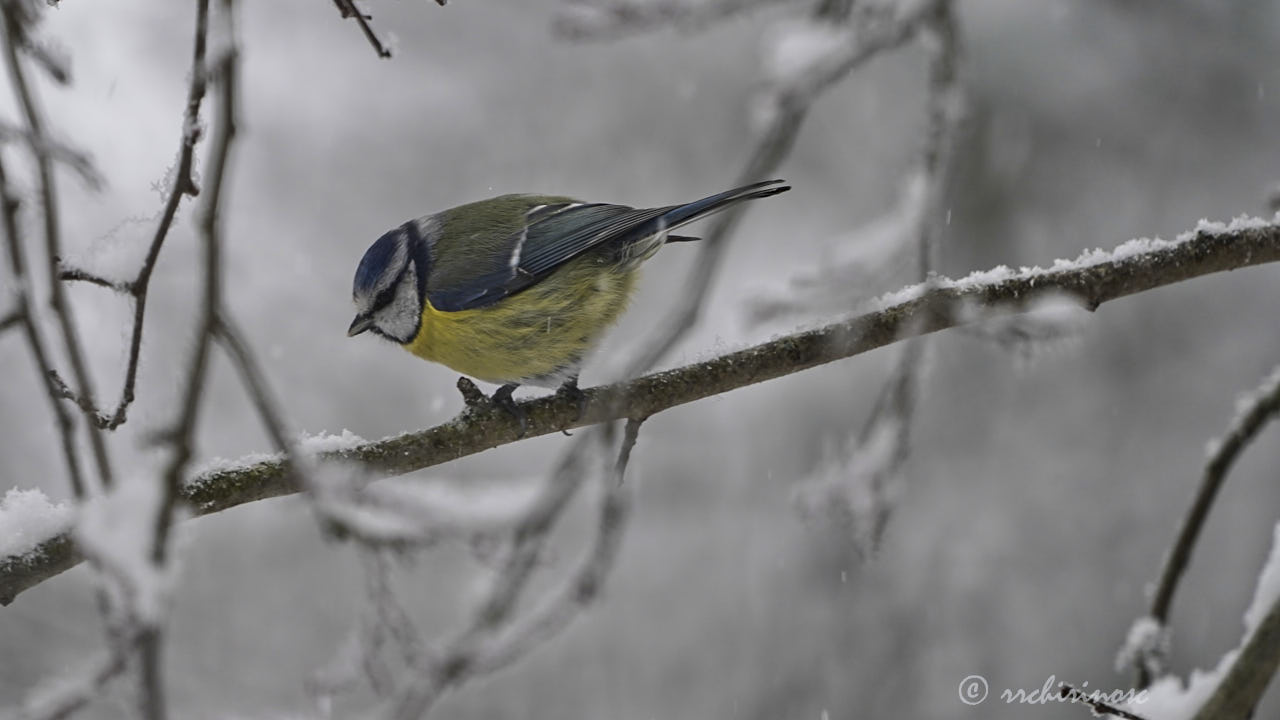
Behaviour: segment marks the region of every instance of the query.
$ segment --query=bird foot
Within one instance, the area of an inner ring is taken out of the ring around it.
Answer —
[[[513,391],[517,388],[518,384],[504,384],[491,397],[485,395],[468,377],[459,377],[457,384],[458,391],[462,394],[467,410],[474,412],[484,412],[496,407],[513,417],[519,424],[521,438],[527,433],[527,415],[523,408],[516,403],[512,396]]]
[[[491,403],[509,414],[519,423],[521,438],[527,433],[527,412],[513,400],[512,393],[519,385],[509,383],[501,386],[490,399]]]
[[[465,405],[468,409],[475,410],[482,409],[489,404],[489,398],[476,386],[474,382],[465,376],[460,376],[456,385],[463,398]]]
[[[574,418],[574,423],[581,419],[585,412],[587,401],[587,395],[578,387],[578,379],[575,377],[564,382],[557,390],[555,394],[557,398],[564,398],[575,402],[577,409],[577,413]],[[562,430],[562,433],[567,436],[573,436],[568,430]]]

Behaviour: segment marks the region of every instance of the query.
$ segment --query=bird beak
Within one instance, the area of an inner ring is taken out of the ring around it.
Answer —
[[[368,315],[361,314],[356,316],[350,325],[348,331],[348,337],[352,337],[362,333],[370,329],[374,323],[372,317]]]

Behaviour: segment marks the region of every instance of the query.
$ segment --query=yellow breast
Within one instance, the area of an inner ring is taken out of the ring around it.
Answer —
[[[448,366],[458,372],[486,382],[529,384],[554,387],[577,373],[585,357],[624,310],[635,284],[635,272],[622,272],[588,255],[569,262],[535,285],[488,307],[444,313],[425,302],[418,334],[403,347],[419,357]]]

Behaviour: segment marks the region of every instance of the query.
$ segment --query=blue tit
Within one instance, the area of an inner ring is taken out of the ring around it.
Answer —
[[[575,383],[584,359],[624,311],[636,283],[637,269],[667,242],[698,240],[671,231],[745,201],[776,195],[791,189],[778,179],[748,185],[688,203],[645,209],[613,204],[587,203],[563,196],[514,194],[466,204],[410,221],[382,235],[365,251],[354,276],[353,298],[357,311],[347,333],[350,337],[369,331],[401,345],[413,354],[479,380],[500,385],[492,400],[524,422],[510,395],[520,385],[559,387],[582,398]]]

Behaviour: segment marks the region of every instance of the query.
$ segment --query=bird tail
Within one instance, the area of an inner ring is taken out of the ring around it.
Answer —
[[[669,234],[669,231],[704,218],[742,202],[775,195],[791,190],[789,185],[779,185],[785,181],[776,179],[746,185],[682,205],[672,207],[646,223],[643,229],[637,228],[636,236],[667,232],[665,243],[699,241],[701,237]]]
[[[651,217],[628,229],[626,234],[632,241],[624,243],[623,265],[628,266],[640,263],[652,256],[664,243],[693,241],[701,238],[683,235],[670,235],[671,231],[742,202],[772,196],[789,190],[790,186],[780,184],[783,180],[769,180],[740,187],[688,203],[645,211],[654,213]]]
[[[670,231],[745,201],[772,196],[790,190],[790,186],[782,185],[784,181],[776,179],[746,185],[682,205],[673,207],[651,221],[654,225],[657,232]]]

